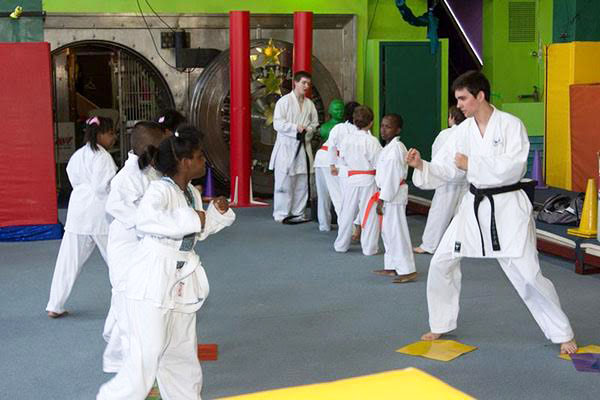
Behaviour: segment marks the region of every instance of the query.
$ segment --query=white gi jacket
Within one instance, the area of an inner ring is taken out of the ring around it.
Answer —
[[[129,257],[137,248],[139,241],[135,227],[137,208],[151,181],[159,179],[163,176],[151,166],[147,166],[143,171],[138,168],[138,156],[129,151],[127,160],[124,166],[111,181],[111,188],[106,205],[106,212],[114,218],[109,227],[109,234],[107,248],[110,280],[113,288],[120,291],[125,289],[126,274],[130,264]]]
[[[102,146],[98,145],[98,150],[94,151],[88,143],[75,152],[69,160],[66,171],[73,189],[69,200],[65,230],[72,233],[87,235],[107,235],[110,219],[104,210],[109,190],[110,181],[115,175],[117,167],[109,153]]]
[[[328,167],[333,164],[339,169],[339,176],[345,177],[347,174],[347,169],[345,165],[338,155],[340,146],[346,134],[353,131],[357,130],[356,126],[346,120],[345,122],[337,124],[331,129],[328,139],[323,146],[327,146],[327,150],[319,150],[315,157],[315,167]]]
[[[211,202],[206,212],[206,222],[202,230],[199,217],[192,207],[188,206],[184,193],[170,178],[164,178],[151,182],[137,209],[135,227],[143,237],[139,248],[130,259],[131,264],[127,278],[126,296],[131,299],[149,301],[158,307],[172,309],[182,312],[194,312],[200,308],[209,293],[208,280],[199,258],[193,249],[197,240],[204,240],[208,235],[213,234],[232,224],[236,218],[234,212],[230,209],[222,215]],[[202,210],[201,196],[197,189],[190,184],[187,188],[192,192],[195,210]],[[195,233],[190,251],[180,251],[184,236]],[[185,262],[181,268],[177,268],[178,261]]]
[[[406,204],[408,197],[408,185],[400,183],[406,180],[408,170],[408,166],[405,160],[407,152],[405,145],[401,142],[399,137],[396,137],[382,149],[378,157],[375,180],[380,192],[379,199],[392,204]]]
[[[377,158],[382,148],[378,140],[367,131],[355,129],[346,133],[339,147],[340,158],[349,171],[361,171],[376,170]],[[347,177],[346,184],[349,186],[367,186],[374,182],[374,175],[359,174]]]
[[[514,116],[494,108],[483,138],[473,117],[467,119],[458,126],[453,134],[430,162],[424,161],[422,171],[415,169],[413,176],[413,184],[424,189],[433,189],[449,181],[460,179],[464,172],[455,167],[455,156],[457,152],[465,154],[468,158],[468,170],[466,177],[468,182],[478,188],[494,188],[517,183],[526,173],[529,142],[526,130],[522,122]],[[495,206],[495,218],[499,242],[501,249],[497,252],[492,250],[490,227],[491,209],[489,200],[485,198],[481,203],[479,209],[479,221],[483,237],[486,257],[519,257],[523,255],[532,215],[532,206],[523,190],[493,195]],[[474,195],[467,191],[460,205],[457,213],[446,234],[451,234],[454,247],[453,257],[483,257],[480,233],[474,211]]]
[[[273,124],[274,128],[277,132],[276,140],[272,152],[269,165],[270,170],[284,171],[289,175],[306,174],[308,170],[305,156],[300,153],[296,158],[296,152],[299,142],[296,138],[298,125],[303,125],[308,132],[313,132],[319,124],[317,111],[312,101],[305,97],[301,111],[296,95],[292,91],[278,100],[275,107],[273,118]],[[312,149],[307,149],[310,151],[312,157]]]

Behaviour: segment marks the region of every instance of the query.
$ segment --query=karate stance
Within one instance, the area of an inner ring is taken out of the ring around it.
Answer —
[[[134,127],[131,134],[131,145],[132,149],[128,154],[128,158],[124,166],[111,181],[110,191],[106,205],[106,212],[114,218],[109,227],[107,250],[109,273],[112,289],[111,306],[106,321],[104,332],[104,336],[108,343],[103,356],[103,372],[118,372],[122,362],[123,354],[127,352],[127,318],[125,302],[125,289],[127,274],[130,265],[129,257],[137,248],[139,241],[135,227],[135,220],[137,207],[151,181],[159,179],[163,176],[151,166],[152,157],[160,143],[167,135],[158,123],[143,121],[137,123]]]
[[[408,166],[406,162],[407,149],[401,141],[399,136],[403,126],[403,121],[400,115],[394,114],[388,114],[381,120],[380,136],[387,144],[380,153],[377,162],[375,180],[379,191],[373,199],[377,199],[377,214],[382,216],[381,235],[385,246],[384,269],[372,271],[379,275],[394,277],[393,283],[403,283],[414,281],[417,276],[408,225],[406,218],[406,206],[408,199],[408,186],[405,181],[408,171]]]
[[[294,87],[292,91],[278,100],[275,107],[273,119],[273,125],[277,133],[275,144],[270,158],[269,169],[274,171],[274,180],[273,217],[275,221],[281,222],[286,218],[292,216],[299,220],[303,220],[308,197],[308,180],[309,166],[307,162],[307,151],[313,156],[310,147],[310,140],[312,134],[319,124],[317,111],[312,101],[305,96],[311,85],[311,75],[300,70],[293,75]]]
[[[414,249],[414,253],[421,254],[426,253],[433,254],[456,211],[459,202],[468,188],[466,180],[462,175],[457,181],[450,181],[435,189],[422,239],[422,244]],[[450,136],[454,134],[456,130],[456,126],[465,120],[464,114],[455,106],[451,106],[449,112],[448,123],[449,127],[439,133],[432,146],[432,159]]]
[[[137,249],[129,258],[130,266],[127,276],[126,289],[129,337],[129,351],[118,374],[100,388],[97,399],[116,400],[144,400],[157,378],[162,397],[166,399],[199,400],[202,384],[202,372],[197,356],[196,313],[208,295],[209,289],[207,278],[199,258],[193,249],[197,240],[202,240],[234,222],[235,215],[224,198],[218,198],[211,202],[206,212],[202,211],[202,201],[200,193],[190,183],[191,179],[201,177],[205,171],[205,160],[199,140],[199,133],[193,128],[178,128],[175,136],[165,139],[160,145],[155,158],[155,167],[166,176],[151,183],[137,209],[136,218],[136,229],[143,237]]]
[[[103,258],[107,261],[106,250],[109,219],[105,211],[105,205],[109,190],[109,184],[118,169],[107,150],[113,146],[116,140],[111,118],[93,117],[86,121],[85,136],[86,144],[75,152],[68,162],[66,171],[73,189],[69,201],[64,235],[60,247],[53,276],[48,303],[46,309],[49,317],[56,318],[66,314],[64,306],[83,265],[97,246]]]
[[[334,244],[335,252],[346,252],[350,246],[353,222],[358,214],[363,222],[363,230],[360,238],[363,255],[375,255],[378,251],[378,244],[380,229],[376,214],[367,212],[367,207],[369,200],[377,191],[377,186],[375,182],[375,167],[381,146],[377,138],[371,135],[369,131],[373,124],[373,113],[368,107],[360,106],[355,109],[353,116],[354,124],[358,129],[347,133],[339,147],[340,157],[348,170],[348,176],[343,186],[342,207],[338,220],[338,234]]]
[[[461,281],[460,261],[462,257],[495,258],[523,300],[546,337],[554,343],[561,343],[561,353],[574,353],[577,349],[570,324],[562,309],[553,284],[541,274],[536,246],[536,232],[532,212],[532,204],[518,183],[526,172],[529,142],[524,124],[517,118],[490,105],[490,85],[484,75],[476,71],[470,71],[458,77],[452,87],[460,109],[467,118],[430,162],[423,161],[418,151],[412,148],[407,155],[407,163],[416,169],[412,181],[420,188],[435,188],[441,183],[456,179],[460,175],[465,175],[470,186],[459,206],[459,210],[444,234],[430,264],[427,286],[430,332],[423,335],[422,340],[434,340],[457,327]]]

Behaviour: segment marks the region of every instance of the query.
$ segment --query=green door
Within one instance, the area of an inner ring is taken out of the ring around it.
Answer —
[[[431,55],[429,42],[380,42],[381,70],[380,95],[381,113],[380,118],[384,115],[390,113],[397,113],[401,115],[404,121],[404,127],[401,135],[401,139],[408,149],[413,147],[419,150],[425,160],[431,160],[431,146],[440,129],[441,92],[441,51],[439,46],[436,54]]]

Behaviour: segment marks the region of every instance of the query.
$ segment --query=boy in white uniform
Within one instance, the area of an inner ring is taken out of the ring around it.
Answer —
[[[312,157],[312,149],[310,149],[310,141],[312,134],[319,124],[317,111],[312,101],[305,96],[311,85],[311,75],[300,70],[294,74],[294,87],[292,91],[278,100],[275,106],[273,118],[273,125],[278,134],[272,152],[269,165],[269,169],[274,171],[273,219],[280,223],[286,218],[292,216],[303,221],[308,197],[308,180],[309,166],[306,159],[308,150]]]
[[[346,252],[350,246],[352,233],[352,226],[358,212],[363,223],[364,227],[360,238],[363,255],[375,255],[378,251],[378,244],[380,229],[375,213],[365,213],[370,198],[377,192],[377,186],[375,182],[375,167],[381,146],[377,138],[373,137],[369,131],[373,124],[373,113],[368,107],[360,106],[354,110],[354,124],[358,129],[346,134],[339,148],[341,160],[348,169],[348,176],[343,186],[342,203],[342,209],[338,219],[338,234],[334,244],[335,252]]]
[[[574,353],[577,349],[570,324],[562,309],[553,284],[541,274],[536,246],[536,232],[532,212],[532,204],[518,183],[526,173],[529,142],[524,125],[518,118],[496,109],[490,103],[490,84],[481,72],[471,71],[458,77],[452,85],[459,107],[467,118],[430,163],[422,160],[417,149],[411,149],[407,156],[407,163],[414,168],[413,181],[420,188],[434,187],[465,174],[470,186],[461,203],[457,213],[444,234],[430,265],[427,286],[430,332],[423,335],[421,340],[434,340],[457,327],[461,281],[460,262],[461,257],[496,258],[505,273],[547,338],[561,344],[560,353]]]
[[[426,225],[422,237],[422,244],[414,249],[414,253],[421,254],[426,253],[433,254],[456,211],[459,202],[468,188],[465,177],[460,176],[458,181],[450,181],[435,189],[435,191],[428,214]],[[432,159],[451,135],[455,134],[456,126],[465,120],[464,114],[455,106],[451,106],[449,110],[448,123],[449,127],[439,133],[432,146]]]
[[[373,271],[379,275],[395,277],[393,283],[403,283],[414,281],[417,276],[408,225],[406,218],[406,206],[408,198],[408,186],[405,181],[408,171],[406,160],[407,149],[401,141],[399,136],[403,126],[403,119],[398,114],[388,114],[381,120],[380,137],[387,143],[378,156],[375,180],[379,190],[377,197],[377,214],[382,216],[382,222],[381,233],[385,248],[384,263],[384,269]]]
[[[118,372],[122,362],[123,355],[127,350],[127,333],[125,295],[125,287],[128,269],[130,265],[129,257],[137,248],[139,241],[135,227],[135,220],[137,207],[151,181],[162,178],[162,174],[155,170],[151,164],[153,155],[166,134],[158,123],[143,121],[137,123],[134,127],[131,134],[131,143],[132,149],[128,154],[128,158],[124,166],[112,180],[110,193],[106,205],[106,212],[114,218],[109,227],[107,250],[109,273],[112,289],[111,307],[105,325],[105,338],[108,342],[103,357],[103,372]]]

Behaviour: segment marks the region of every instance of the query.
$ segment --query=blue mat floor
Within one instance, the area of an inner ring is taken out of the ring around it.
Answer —
[[[364,257],[357,246],[344,255],[332,251],[336,232],[319,232],[315,223],[287,227],[273,222],[268,209],[237,209],[238,218],[235,225],[199,244],[197,248],[210,280],[211,294],[198,315],[199,341],[219,344],[219,360],[204,363],[204,399],[325,381],[409,367],[417,367],[479,399],[597,399],[600,388],[600,374],[577,372],[571,363],[557,358],[558,346],[547,341],[495,261],[464,259],[460,327],[449,337],[480,348],[447,364],[395,353],[395,349],[417,340],[428,328],[425,287],[430,255],[417,256],[418,282],[401,285],[391,284],[391,279],[372,275],[371,270],[383,267],[383,255]],[[44,310],[60,241],[23,243],[0,243],[0,399],[93,399],[100,385],[112,376],[101,371],[101,357],[104,346],[101,332],[111,296],[107,270],[97,250],[86,264],[67,305],[70,315],[55,321],[48,318]],[[541,255],[543,273],[554,282],[581,345],[600,344],[600,276],[576,276],[571,262]],[[418,245],[426,219],[421,216],[408,217],[414,245]]]

